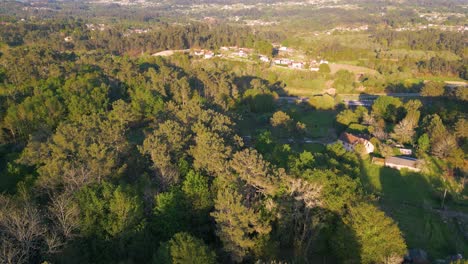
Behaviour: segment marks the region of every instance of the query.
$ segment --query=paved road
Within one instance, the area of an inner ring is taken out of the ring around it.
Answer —
[[[338,95],[342,97],[342,101],[347,105],[352,106],[371,106],[376,99],[381,96],[385,96],[385,95],[394,97],[403,98],[418,98],[423,97],[418,93],[391,93],[387,94],[383,93],[381,94],[340,94]]]
[[[376,98],[380,96],[384,96],[403,97],[420,97],[422,96],[418,93],[391,93],[385,94],[387,93],[383,93],[379,94],[338,94],[343,98],[357,98],[355,97],[362,98]]]
[[[383,95],[392,96],[400,96],[404,97],[411,96],[422,96],[418,93],[375,93],[371,94],[361,93],[358,93],[354,94],[340,94],[338,95],[349,96],[357,96],[361,95],[376,96],[385,96]]]

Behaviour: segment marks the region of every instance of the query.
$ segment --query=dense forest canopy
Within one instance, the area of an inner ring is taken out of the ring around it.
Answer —
[[[396,263],[414,261],[415,252],[430,262],[440,258],[447,263],[467,255],[467,156],[468,150],[466,32],[448,31],[439,28],[409,31],[395,30],[409,22],[416,27],[425,19],[409,7],[454,9],[464,2],[347,1],[338,3],[298,1],[297,6],[283,1],[174,1],[162,1],[160,7],[93,4],[79,1],[59,1],[1,2],[0,10],[0,263]],[[279,17],[277,24],[253,25],[228,19],[230,15],[260,20]],[[219,6],[239,3],[257,6],[252,9],[216,10]],[[385,163],[403,157],[402,164],[415,164],[399,170]],[[196,5],[213,4],[215,9],[208,9],[196,12]],[[365,32],[354,29],[368,23]],[[346,139],[355,139],[351,148]]]

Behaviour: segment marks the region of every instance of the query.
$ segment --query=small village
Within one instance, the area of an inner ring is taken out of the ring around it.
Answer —
[[[295,55],[295,50],[281,45],[274,45],[275,52],[276,56],[272,58],[270,56],[263,54],[258,54],[254,49],[234,46],[232,47],[222,47],[217,51],[202,49],[171,50],[162,51],[151,55],[154,56],[170,56],[176,53],[184,53],[202,59],[222,58],[231,59],[236,59],[256,61],[280,67],[301,70],[307,70],[315,72],[318,72],[321,64],[330,64],[326,59],[318,59],[308,60],[300,56]]]

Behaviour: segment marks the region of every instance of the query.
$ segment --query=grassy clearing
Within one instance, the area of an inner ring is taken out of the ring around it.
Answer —
[[[292,145],[291,143],[291,148],[295,151],[300,153],[304,151],[307,151],[313,153],[320,153],[325,151],[326,147],[325,145],[318,143],[303,143],[297,144],[299,143],[293,143]]]
[[[351,60],[349,61],[336,61],[334,62],[338,64],[342,64],[351,65],[358,66],[360,62],[360,60]]]
[[[325,83],[325,79],[321,77],[317,73],[304,70],[304,71],[285,68],[277,67],[271,67],[270,71],[277,76],[277,79],[283,81],[286,85],[285,89],[289,94],[299,96],[311,96],[317,94],[321,94],[326,87]]]
[[[298,87],[297,86],[293,87],[287,86],[285,89],[287,93],[293,96],[310,97],[311,97],[318,94],[322,94],[324,89],[324,88],[318,89],[320,88],[316,88]]]
[[[270,114],[245,114],[242,119],[236,122],[240,135],[245,136],[254,136],[258,129],[268,129],[269,124],[269,120]]]
[[[306,144],[302,145],[302,149],[313,153],[317,153],[324,152],[326,148],[325,145],[317,143],[314,143],[310,144]]]
[[[452,219],[445,220],[435,213],[430,213],[422,209],[400,204],[382,203],[381,206],[384,211],[396,221],[402,231],[407,244],[409,248],[421,248],[427,251],[431,258],[441,258],[458,253],[465,255],[468,253],[468,247],[462,236],[457,229],[457,223]]]
[[[309,34],[305,34],[292,37],[289,40],[289,42],[292,46],[305,49],[325,43],[341,43],[339,44],[350,48],[374,50],[378,45],[369,40],[369,34],[363,33],[354,33],[350,34],[344,33],[342,34],[331,34],[333,35],[320,34],[316,36],[312,36]]]
[[[290,111],[290,115],[296,120],[301,122],[305,124],[308,132],[311,136],[315,138],[334,137],[334,122],[336,115],[336,111],[321,111],[312,110],[308,111]]]
[[[442,258],[457,253],[468,254],[468,247],[462,235],[457,229],[458,223],[451,219],[444,220],[439,214],[431,210],[432,207],[437,208],[440,204],[439,198],[442,184],[439,176],[426,174],[416,173],[404,170],[400,171],[372,164],[368,161],[364,161],[362,167],[363,172],[361,179],[366,190],[380,197],[379,202],[382,209],[397,222],[403,233],[406,241],[409,248],[421,248],[425,250],[434,258]]]
[[[346,70],[351,72],[355,74],[362,74],[360,73],[366,74],[370,74],[375,75],[379,73],[375,70],[365,67],[358,66],[354,65],[346,64],[330,63],[329,65],[331,70],[331,74],[335,74],[337,71],[342,70]]]

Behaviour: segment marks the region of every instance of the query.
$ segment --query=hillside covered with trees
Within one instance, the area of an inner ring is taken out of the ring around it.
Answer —
[[[266,28],[259,29],[233,23],[191,21],[187,23],[147,20],[145,24],[129,15],[126,21],[100,23],[82,16],[74,17],[61,10],[53,15],[48,14],[25,20],[20,19],[23,9],[11,7],[26,4],[0,3],[0,205],[0,263],[375,263],[398,264],[410,259],[412,250],[427,252],[427,260],[441,259],[447,263],[458,254],[468,256],[468,205],[466,185],[468,144],[466,123],[467,87],[461,86],[449,87],[442,81],[452,78],[460,82],[466,78],[465,34],[428,31],[412,34],[371,28],[369,43],[382,49],[355,48],[336,42],[340,34],[327,34],[324,44],[307,47],[300,56],[317,55],[336,63],[321,63],[316,72],[301,69],[293,70],[273,65],[272,60],[279,57],[279,42],[290,43],[297,51],[308,43],[305,38],[292,39],[283,32]],[[399,60],[389,54],[396,49],[455,54],[454,60],[436,56],[425,58],[408,56]],[[418,167],[398,170],[377,162],[400,156],[403,148]],[[296,97],[292,91],[303,83],[320,84],[320,91],[332,85],[336,93],[318,93],[308,97]],[[247,58],[214,56],[239,47],[254,54]],[[344,143],[341,134],[362,138],[351,149]],[[335,69],[347,59],[360,60],[353,68]],[[356,96],[363,105],[353,106],[342,96]],[[179,51],[170,56],[153,56],[157,51]],[[214,51],[211,58],[193,55],[200,51]],[[367,141],[376,147],[371,153],[366,150]],[[403,82],[411,78],[432,78],[428,80]],[[18,10],[16,14],[4,14],[6,10]],[[269,63],[259,62],[262,55]],[[182,5],[188,1],[174,1]]]

